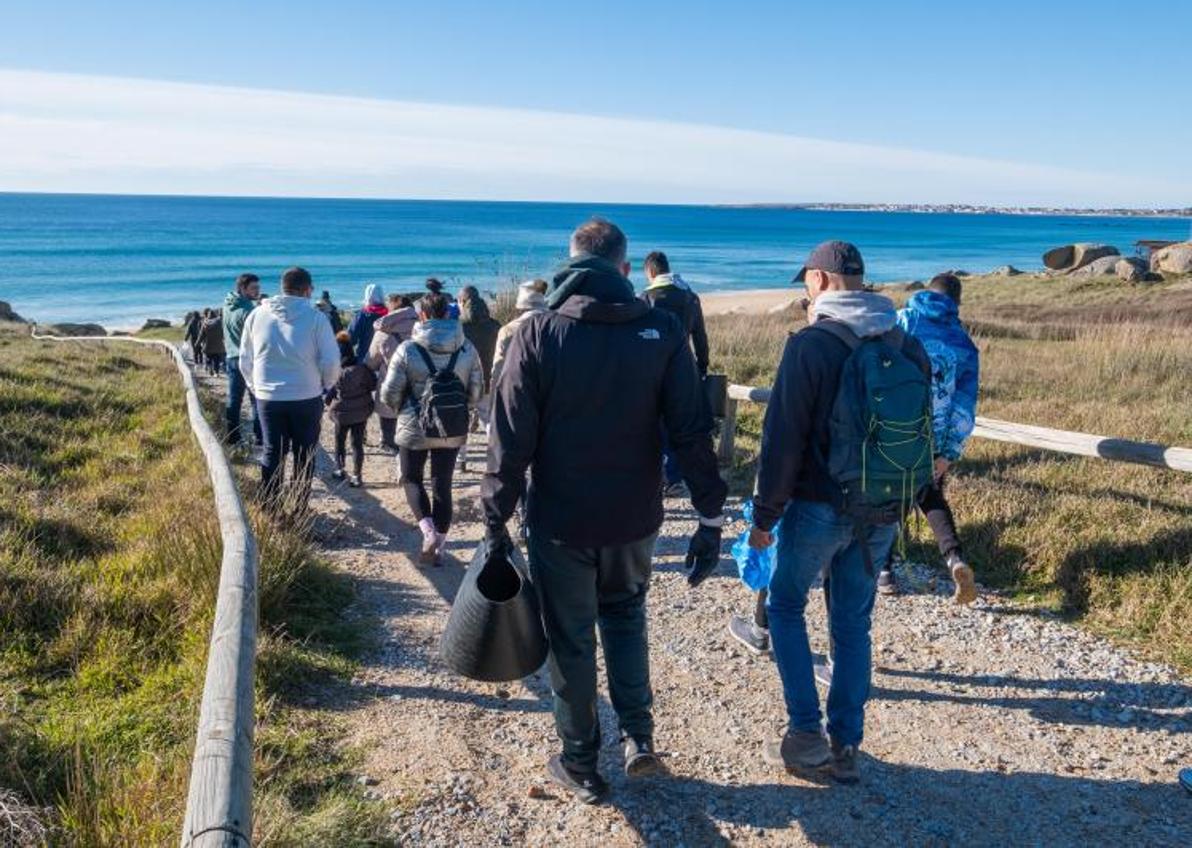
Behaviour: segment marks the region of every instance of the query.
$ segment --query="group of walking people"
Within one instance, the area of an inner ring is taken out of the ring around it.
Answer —
[[[665,495],[689,497],[698,517],[685,557],[688,584],[698,586],[720,565],[727,490],[713,448],[713,415],[703,382],[710,365],[701,301],[659,251],[646,256],[646,292],[633,289],[626,236],[614,223],[595,217],[573,231],[569,259],[550,280],[529,280],[517,290],[518,318],[499,328],[477,292],[465,288],[454,302],[434,279],[416,301],[368,286],[364,306],[338,336],[327,311],[313,304],[310,273],[295,267],[282,274],[281,294],[258,303],[243,276],[228,303],[253,302],[237,330],[234,367],[258,410],[263,442],[263,493],[275,497],[284,453],[292,453],[299,488],[308,486],[324,406],[336,426],[336,476],[360,486],[366,421],[378,413],[384,447],[397,454],[403,488],[423,537],[420,561],[438,564],[452,520],[451,480],[470,431],[487,425],[489,454],[481,488],[488,556],[507,556],[514,546],[507,523],[519,515],[549,645],[549,666],[561,752],[546,764],[550,778],[585,803],[599,803],[609,792],[599,767],[601,734],[597,713],[597,628],[628,776],[639,777],[663,770],[655,744],[645,605]],[[944,482],[972,430],[977,381],[977,352],[959,324],[960,280],[941,274],[899,313],[888,298],[865,287],[862,254],[851,244],[832,240],[814,249],[796,278],[807,290],[808,326],[787,339],[764,423],[749,545],[773,553],[774,571],[754,618],[733,619],[729,631],[755,650],[773,651],[785,698],[788,730],[761,747],[765,763],[792,771],[827,769],[841,782],[856,782],[871,672],[871,615],[880,580],[911,509],[924,510],[957,583],[957,601],[971,601],[975,590],[944,495]],[[809,590],[822,577],[832,658],[824,723],[805,618]],[[229,440],[241,425],[229,391]],[[351,470],[345,465],[347,440],[354,450]]]

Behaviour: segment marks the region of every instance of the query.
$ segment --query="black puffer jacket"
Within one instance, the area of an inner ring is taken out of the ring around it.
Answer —
[[[343,369],[336,385],[328,395],[328,411],[333,421],[344,426],[366,422],[374,410],[373,392],[376,387],[376,377],[374,372],[365,364],[353,364]]]
[[[575,547],[615,546],[637,541],[655,533],[662,523],[660,419],[677,455],[697,510],[709,519],[720,515],[727,489],[719,474],[710,436],[712,425],[686,336],[674,317],[635,298],[631,283],[606,261],[591,256],[575,258],[556,276],[547,311],[530,316],[514,331],[499,380],[494,386],[488,467],[482,490],[487,522],[502,525],[511,516],[524,485],[526,467],[532,467],[528,521],[533,533]]]

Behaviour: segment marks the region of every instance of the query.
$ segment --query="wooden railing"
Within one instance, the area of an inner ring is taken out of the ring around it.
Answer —
[[[977,416],[973,437],[1006,442],[1058,452],[1154,466],[1188,472],[1192,472],[1192,449],[1160,445],[1009,422]],[[718,456],[722,462],[730,462],[733,457],[738,402],[767,403],[771,393],[769,388],[729,385],[728,390],[728,404],[717,449]]]
[[[258,618],[257,599],[258,553],[256,543],[223,445],[203,415],[195,378],[178,348],[168,342],[127,337],[69,337],[40,335],[33,331],[34,339],[60,341],[133,343],[164,348],[170,353],[182,378],[190,426],[203,453],[214,492],[215,505],[222,539],[222,562],[181,841],[182,848],[245,848],[252,843],[252,781],[254,718],[254,676]]]

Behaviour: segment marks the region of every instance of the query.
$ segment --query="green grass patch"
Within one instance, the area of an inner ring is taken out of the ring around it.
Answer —
[[[1146,653],[1192,671],[1192,555],[1192,474],[1064,455],[974,438],[948,486],[966,554],[983,582],[1052,609]],[[962,313],[981,352],[982,375],[979,414],[987,417],[1168,445],[1192,446],[1192,328],[1192,282],[1184,280],[1134,287],[1115,280],[1016,277],[966,280]],[[770,385],[786,335],[804,324],[794,310],[783,316],[713,316],[708,319],[714,369],[740,384]],[[736,455],[729,475],[736,492],[747,495],[753,480],[764,406],[740,404]],[[924,521],[912,524],[912,555],[930,562],[939,557]]]
[[[151,845],[175,843],[179,836],[220,563],[221,544],[205,465],[190,433],[176,369],[163,351],[118,344],[33,342],[17,327],[0,327],[0,695],[0,788],[13,790],[53,828],[52,844]],[[258,844],[378,844],[384,817],[380,805],[365,801],[350,780],[351,755],[342,752],[335,719],[294,702],[300,688],[350,674],[364,635],[342,614],[353,598],[350,582],[320,559],[302,534],[252,512],[261,552],[256,805]]]

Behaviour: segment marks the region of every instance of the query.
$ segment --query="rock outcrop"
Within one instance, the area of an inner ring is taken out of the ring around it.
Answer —
[[[146,320],[141,329],[141,331],[156,329],[166,329],[172,326],[170,320],[151,318]]]
[[[1089,278],[1101,276],[1114,276],[1116,266],[1120,258],[1115,254],[1100,257],[1080,267],[1068,272],[1069,276],[1080,278]]]
[[[1024,272],[1011,265],[1003,265],[990,272],[990,276],[1015,276],[1020,275]]]
[[[1192,274],[1192,241],[1170,245],[1153,252],[1150,258],[1150,271],[1159,273],[1182,274]]]
[[[1079,243],[1054,248],[1043,255],[1043,263],[1049,269],[1061,272],[1071,272],[1082,268],[1100,258],[1120,255],[1118,249],[1110,245],[1106,245],[1086,243]]]
[[[0,321],[4,322],[27,323],[22,317],[13,311],[9,303],[0,300]]]
[[[1137,257],[1124,257],[1116,261],[1114,267],[1114,271],[1120,280],[1133,283],[1142,281],[1143,277],[1149,270],[1148,265],[1145,261]]]
[[[105,328],[97,324],[87,323],[57,323],[49,325],[44,329],[50,334],[64,336],[107,336],[108,334]]]

